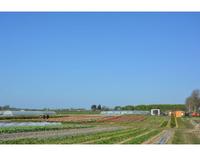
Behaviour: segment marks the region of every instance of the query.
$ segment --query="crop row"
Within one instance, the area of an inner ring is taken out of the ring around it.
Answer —
[[[54,130],[64,129],[79,128],[85,128],[92,127],[88,125],[72,124],[62,124],[64,125],[48,126],[28,126],[12,127],[1,127],[0,129],[0,133],[13,133],[22,132],[35,131],[39,131]]]
[[[125,129],[127,130],[120,130],[109,132],[101,132],[93,134],[86,135],[74,136],[70,137],[66,137],[66,139],[59,140],[59,142],[57,139],[57,142],[64,144],[72,144],[79,143],[79,144],[92,141],[95,140],[96,140],[107,137],[114,137],[116,135],[120,135],[130,133],[130,132],[138,130],[139,129],[127,129],[129,130]]]
[[[125,140],[126,140],[131,137],[136,136],[143,133],[144,132],[148,130],[146,129],[139,129],[133,132],[131,132],[124,134],[120,135],[116,135],[112,137],[104,138],[100,140],[91,142],[91,143],[98,144],[110,144],[119,143]]]
[[[160,125],[161,128],[166,127],[168,124],[168,120],[164,120]]]
[[[133,129],[120,130],[108,132],[100,132],[93,134],[82,135],[74,136],[58,137],[42,139],[37,138],[17,139],[18,140],[2,141],[0,143],[3,144],[49,144],[83,144],[87,143],[100,144],[108,144],[125,143],[130,144],[134,143],[138,144],[141,143],[160,132],[159,130],[155,130],[144,128],[131,128]]]
[[[120,134],[128,132],[132,129],[128,129],[124,130],[124,129],[122,130],[113,131],[105,132],[101,132],[90,134],[79,135],[71,136],[63,136],[51,138],[40,139],[38,138],[28,138],[12,140],[5,141],[1,141],[0,143],[3,144],[68,144],[79,143],[95,139],[98,139],[102,137],[113,136],[111,135]]]
[[[172,128],[176,127],[176,119],[172,114],[170,122],[170,127]]]
[[[152,130],[147,133],[146,133],[142,135],[140,135],[134,138],[133,139],[123,143],[126,144],[140,144],[154,136],[159,133],[160,133],[160,130],[155,129],[157,130]]]

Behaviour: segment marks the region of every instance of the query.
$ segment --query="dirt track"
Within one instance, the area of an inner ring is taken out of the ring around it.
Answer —
[[[142,144],[167,144],[168,142],[172,137],[174,133],[174,131],[170,129],[166,130],[164,130],[160,133],[154,137],[147,141]]]
[[[82,134],[95,133],[103,131],[111,131],[115,130],[122,129],[122,127],[97,127],[93,128],[84,128],[76,129],[58,130],[47,131],[29,132],[12,133],[8,134],[0,134],[0,141],[7,140],[19,139],[26,138],[46,138],[51,137],[66,136],[77,135]]]

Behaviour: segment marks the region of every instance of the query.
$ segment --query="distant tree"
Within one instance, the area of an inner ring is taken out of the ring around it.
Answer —
[[[121,110],[122,109],[121,106],[116,106],[115,105],[114,110]]]
[[[3,105],[3,110],[9,110],[10,108],[10,106],[9,105],[5,105],[4,107]]]
[[[101,110],[105,111],[109,111],[110,109],[107,107],[106,106],[102,106]]]
[[[190,97],[186,98],[185,105],[186,103],[186,107],[188,112],[192,112],[193,110],[192,99],[193,98]]]
[[[177,110],[185,110],[185,105],[183,104],[152,104],[148,105],[138,105],[134,106],[134,105],[121,106],[121,110],[137,110],[146,111],[150,111],[152,109],[161,109],[161,111]]]
[[[200,105],[200,90],[196,89],[198,90],[194,90],[191,95],[187,98],[186,97],[186,102],[185,102],[187,110],[189,111],[187,112],[195,112],[199,111]]]
[[[134,110],[134,106],[130,105],[129,105],[122,107],[122,110]]]
[[[91,108],[92,111],[96,111],[97,107],[96,105],[92,105]]]
[[[101,110],[102,109],[100,103],[97,107],[98,110]]]

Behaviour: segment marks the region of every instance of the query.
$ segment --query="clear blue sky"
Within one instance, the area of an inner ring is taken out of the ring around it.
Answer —
[[[0,105],[8,104],[14,107],[39,108],[49,107],[50,108],[57,108],[84,107],[89,108],[91,104],[102,104],[110,107],[118,105],[160,103],[184,103],[185,99],[191,92],[194,89],[200,88],[200,13],[0,13]]]

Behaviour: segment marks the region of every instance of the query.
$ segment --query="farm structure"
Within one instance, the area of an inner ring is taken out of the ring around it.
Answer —
[[[139,111],[135,110],[133,111],[102,111],[101,114],[104,115],[147,115],[151,113],[148,111]]]
[[[160,109],[151,109],[151,115],[154,115],[159,116],[160,114]]]

